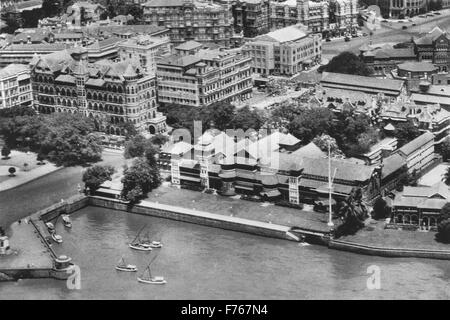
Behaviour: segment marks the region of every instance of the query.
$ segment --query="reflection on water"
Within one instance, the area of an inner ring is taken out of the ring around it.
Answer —
[[[59,254],[68,254],[81,268],[81,290],[67,290],[64,281],[50,280],[22,280],[16,283],[0,283],[0,298],[31,299],[227,299],[309,299],[315,298],[332,299],[393,299],[397,298],[448,299],[450,291],[447,281],[450,269],[447,261],[417,259],[392,259],[358,255],[332,250],[318,246],[300,246],[298,243],[261,237],[191,224],[98,208],[88,207],[72,215],[73,229],[66,229],[58,222],[57,233],[63,235],[64,243],[53,246]],[[128,244],[145,224],[148,228],[153,239],[161,239],[164,245],[163,249],[154,249],[151,253],[135,251],[128,248]],[[135,277],[142,272],[150,258],[155,254],[159,254],[152,266],[152,273],[166,277],[168,283],[163,286],[155,286],[138,283]],[[378,265],[381,269],[381,290],[367,290],[366,283],[368,276],[366,268],[371,265]],[[114,267],[122,255],[129,263],[137,265],[140,270],[136,273],[117,272]]]

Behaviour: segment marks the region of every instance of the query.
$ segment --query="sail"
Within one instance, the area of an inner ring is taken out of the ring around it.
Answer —
[[[119,260],[118,267],[125,267],[126,265],[125,259],[123,257]]]
[[[145,227],[146,226],[142,227],[138,233],[135,238],[131,243],[131,244],[135,245],[140,243],[141,242],[140,235],[142,231]]]

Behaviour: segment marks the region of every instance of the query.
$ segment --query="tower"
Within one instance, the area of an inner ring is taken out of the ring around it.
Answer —
[[[71,54],[76,63],[75,69],[73,71],[76,81],[77,95],[77,99],[78,111],[84,113],[87,117],[87,110],[86,91],[85,84],[89,77],[89,73],[87,68],[88,60],[88,53],[86,49],[81,47],[76,47]]]
[[[309,0],[297,0],[297,5],[298,23],[301,23],[305,25],[306,26],[308,26],[309,16]]]

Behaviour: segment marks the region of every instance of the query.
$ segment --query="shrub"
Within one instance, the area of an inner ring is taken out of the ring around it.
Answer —
[[[15,176],[16,169],[14,167],[10,167],[8,170],[8,172],[9,172],[11,177]]]

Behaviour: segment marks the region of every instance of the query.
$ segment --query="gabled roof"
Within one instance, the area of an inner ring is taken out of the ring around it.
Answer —
[[[185,3],[184,2],[183,0],[151,0],[143,4],[144,7],[166,7],[181,6]]]
[[[406,159],[399,154],[395,153],[383,159],[382,176],[382,178],[384,178],[395,172],[400,169],[404,166],[406,165]]]
[[[378,79],[378,78],[347,74],[327,72],[323,72],[321,83],[323,85],[334,84],[358,87],[362,89],[366,88],[371,89],[377,89],[389,91],[395,91],[400,92],[402,87],[404,83],[402,80],[384,79]]]
[[[400,152],[406,156],[408,156],[423,146],[431,141],[434,141],[434,134],[428,131],[418,137],[398,149],[398,152]]]

